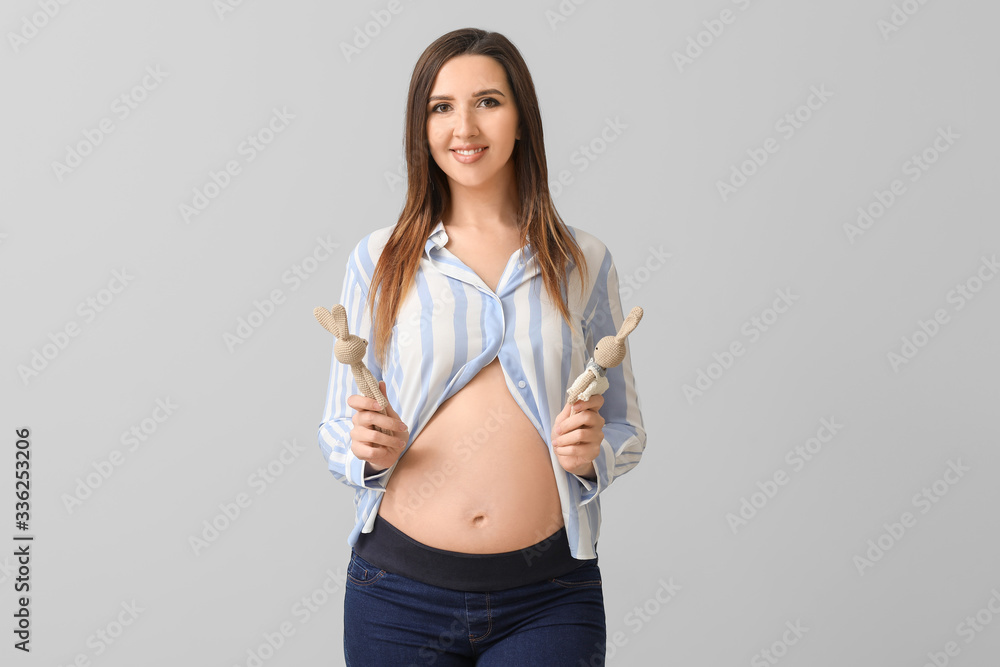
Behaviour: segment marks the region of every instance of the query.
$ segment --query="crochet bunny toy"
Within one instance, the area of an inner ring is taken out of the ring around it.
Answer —
[[[387,400],[380,390],[377,382],[363,360],[367,349],[368,341],[349,332],[347,314],[343,305],[337,304],[329,311],[322,307],[316,307],[313,312],[316,319],[323,327],[335,335],[334,355],[339,362],[350,365],[355,381],[364,395],[377,401],[381,407],[380,414],[386,414]],[[386,432],[383,428],[372,425],[375,430]]]
[[[606,375],[607,369],[618,366],[623,360],[626,352],[625,339],[637,326],[643,315],[643,308],[636,306],[630,312],[616,335],[603,337],[595,347],[594,354],[587,363],[586,368],[567,391],[567,404],[571,404],[579,400],[585,401],[597,394],[603,394],[609,385]]]

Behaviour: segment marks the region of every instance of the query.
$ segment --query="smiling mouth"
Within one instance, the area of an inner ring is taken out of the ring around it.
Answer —
[[[468,150],[450,149],[453,154],[454,158],[459,164],[470,165],[477,163],[485,158],[485,153],[489,146],[485,146],[480,148]]]

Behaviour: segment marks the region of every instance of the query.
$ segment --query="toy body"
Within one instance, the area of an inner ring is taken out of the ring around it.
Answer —
[[[594,354],[588,362],[585,370],[578,377],[567,391],[567,404],[571,404],[579,400],[587,400],[594,395],[602,394],[609,388],[609,383],[606,377],[606,369],[618,366],[625,357],[625,339],[637,326],[643,315],[642,307],[635,306],[630,312],[616,335],[603,337],[595,346]]]
[[[596,374],[596,379],[591,379],[587,385],[581,390],[577,396],[577,400],[586,401],[594,395],[603,394],[609,387],[609,383],[606,377],[606,369],[602,368],[600,372]],[[588,365],[592,364],[597,367],[592,358]]]
[[[342,304],[337,304],[329,311],[322,307],[316,307],[313,312],[318,322],[337,337],[334,347],[334,355],[339,362],[350,365],[353,374],[360,391],[369,398],[375,399],[381,407],[380,414],[387,414],[388,401],[379,389],[378,383],[363,361],[368,342],[364,339],[349,332],[346,311]],[[385,433],[385,430],[373,425],[374,429]]]

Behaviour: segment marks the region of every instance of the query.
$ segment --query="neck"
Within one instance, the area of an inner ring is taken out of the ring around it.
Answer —
[[[492,181],[476,186],[466,186],[450,180],[450,201],[442,216],[442,220],[447,227],[479,232],[503,232],[517,229],[518,193],[512,164],[508,164],[508,168],[504,169]]]

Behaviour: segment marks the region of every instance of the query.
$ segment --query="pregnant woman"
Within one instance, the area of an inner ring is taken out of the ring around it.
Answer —
[[[606,633],[602,580],[596,549],[600,526],[600,493],[639,462],[646,440],[630,355],[607,373],[607,393],[566,406],[566,390],[583,370],[597,340],[617,332],[623,321],[617,272],[609,249],[596,236],[562,222],[549,194],[541,117],[531,76],[517,48],[500,33],[464,28],[441,36],[422,53],[411,76],[406,109],[405,146],[408,176],[407,200],[396,224],[368,232],[350,253],[341,296],[351,332],[369,342],[364,360],[390,404],[383,416],[376,401],[361,395],[349,366],[333,361],[318,442],[334,477],[355,489],[355,519],[345,593],[344,648],[348,666],[465,665],[572,667],[604,665]]]

